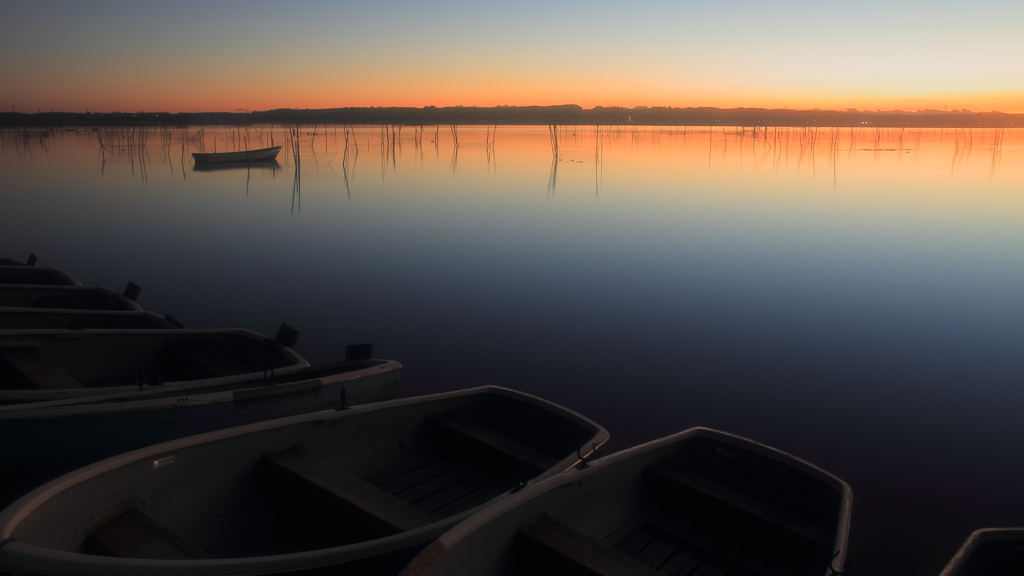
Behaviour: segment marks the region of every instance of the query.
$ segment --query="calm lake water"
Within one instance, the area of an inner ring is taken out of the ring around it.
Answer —
[[[851,550],[856,575],[936,574],[973,528],[1024,524],[1024,224],[1024,130],[813,129],[560,127],[554,135],[545,127],[383,127],[303,126],[296,134],[283,127],[4,133],[0,155],[0,257],[39,256],[39,265],[64,269],[85,283],[121,289],[130,280],[144,287],[139,303],[195,327],[244,327],[272,335],[283,321],[303,331],[296,349],[314,363],[339,358],[346,343],[373,341],[378,355],[404,363],[403,396],[495,383],[534,393],[581,412],[609,428],[613,451],[700,424],[744,435],[809,460],[847,480],[855,490]],[[189,153],[269,146],[284,145],[276,165],[197,172]]]

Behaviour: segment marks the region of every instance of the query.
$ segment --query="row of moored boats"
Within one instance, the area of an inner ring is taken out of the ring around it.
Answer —
[[[616,453],[598,456],[609,432],[588,418],[535,396],[494,386],[394,400],[403,369],[398,362],[374,358],[371,344],[348,345],[344,359],[312,367],[294,349],[299,333],[284,323],[274,339],[246,330],[187,329],[174,318],[143,311],[137,302],[141,288],[130,283],[124,293],[84,286],[63,272],[34,266],[34,256],[26,263],[0,259],[0,428],[6,443],[0,454],[0,498],[7,506],[0,514],[0,572],[78,575],[157,574],[199,576],[304,573],[415,575],[520,575],[531,574],[819,576],[846,573],[852,494],[846,482],[806,461],[756,442],[720,431],[697,427]],[[975,532],[942,575],[998,574],[1024,566],[1024,531],[992,530]]]

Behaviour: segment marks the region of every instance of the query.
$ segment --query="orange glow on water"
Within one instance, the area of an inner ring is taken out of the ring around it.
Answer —
[[[407,127],[389,132],[379,127],[320,126],[303,128],[299,147],[305,195],[336,194],[347,185],[361,194],[385,189],[419,198],[424,187],[447,199],[489,190],[511,197],[549,193],[560,198],[644,198],[713,205],[737,199],[763,206],[782,204],[813,206],[823,202],[897,210],[970,211],[992,202],[1017,198],[1024,175],[1024,129],[777,128],[697,127],[560,127],[554,140],[547,127],[501,126],[462,126],[457,129],[458,146],[450,127]],[[47,144],[47,155],[25,153],[39,159],[59,157],[58,170],[46,171],[46,178],[61,178],[66,171],[68,188],[102,190],[111,179],[170,178],[167,184],[239,179],[232,171],[192,174],[191,153],[284,146],[277,166],[252,169],[252,187],[290,185],[294,165],[288,131],[279,127],[255,126],[249,128],[142,130],[131,147],[126,145],[116,129],[100,131],[107,147],[99,147],[96,132],[71,132]],[[1,166],[16,189],[18,154],[7,154]],[[1024,211],[1018,200],[1012,200],[1013,211]],[[973,199],[966,191],[978,191]]]

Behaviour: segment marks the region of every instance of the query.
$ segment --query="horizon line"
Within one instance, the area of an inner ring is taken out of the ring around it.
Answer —
[[[416,110],[544,108],[577,108],[582,111],[605,109],[634,110],[702,110],[737,111],[756,111],[806,113],[819,112],[823,113],[932,115],[939,114],[987,114],[1022,115],[1024,112],[1005,112],[1000,110],[978,111],[966,109],[939,110],[931,108],[919,109],[912,111],[900,109],[883,110],[879,109],[874,110],[850,108],[845,109],[813,108],[774,108],[751,106],[744,106],[725,108],[714,106],[645,106],[599,105],[587,108],[577,104],[532,104],[522,105],[512,104],[485,106],[471,105],[461,105],[439,106],[432,105],[414,106],[347,106],[320,108],[279,107],[262,110],[254,110],[237,108],[233,110],[205,110],[197,109],[189,111],[170,112],[163,110],[142,110],[133,112],[116,110],[104,111],[92,111],[87,108],[82,112],[59,110],[43,110],[37,106],[37,111],[18,111],[13,104],[10,111],[0,111],[4,115],[88,114],[254,114],[281,111],[295,111],[314,112],[319,111],[368,109],[380,110],[393,109]]]

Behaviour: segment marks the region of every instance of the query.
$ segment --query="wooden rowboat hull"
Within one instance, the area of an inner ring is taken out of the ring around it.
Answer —
[[[278,154],[282,146],[277,146],[269,148],[234,152],[214,153],[193,153],[193,157],[196,163],[246,162],[264,161],[274,159]]]
[[[388,400],[397,392],[401,377],[401,364],[386,360],[361,360],[306,367],[268,380],[261,378],[219,386],[212,390],[200,386],[169,392],[158,389],[83,399],[0,406],[0,438],[19,438],[0,454],[0,468],[7,471],[0,483],[0,494],[18,496],[55,477],[90,463],[135,449],[210,431],[300,414]]]
[[[390,564],[392,575],[422,546],[489,503],[502,500],[522,484],[552,476],[574,466],[589,449],[608,440],[605,429],[575,413],[535,397],[500,388],[488,387],[301,415],[194,436],[126,453],[72,472],[38,488],[0,512],[0,570],[55,574],[133,574],[200,576],[282,573],[321,568],[352,569],[363,575]]]
[[[179,387],[200,384],[212,386],[247,380],[270,369],[279,374],[307,366],[307,362],[293,350],[259,334],[245,330],[153,330],[0,330],[0,404],[46,401],[152,389],[173,390]]]
[[[584,469],[575,469],[532,486],[462,522],[429,545],[401,571],[401,576],[472,576],[594,573],[645,576],[664,574],[763,574],[827,576],[830,562],[838,572],[844,569],[852,497],[848,484],[806,462],[750,440],[705,428],[696,428],[593,461]]]

